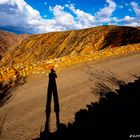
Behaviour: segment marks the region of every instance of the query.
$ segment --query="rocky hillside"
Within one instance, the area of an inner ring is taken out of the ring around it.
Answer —
[[[100,27],[88,28],[90,29],[77,30],[61,32],[55,32],[43,34],[31,35],[26,35],[24,36],[20,35],[16,35],[17,42],[14,39],[12,49],[3,54],[3,57],[0,62],[0,79],[10,79],[18,74],[24,76],[32,74],[45,73],[50,67],[54,66],[60,68],[74,64],[80,64],[78,63],[94,60],[99,58],[103,58],[116,55],[129,53],[133,52],[140,51],[140,29],[132,27],[116,26],[98,26]]]
[[[39,61],[43,61],[47,59],[57,58],[69,55],[81,54],[85,53],[89,53],[106,48],[110,48],[117,47],[125,45],[139,43],[140,41],[140,31],[136,28],[131,27],[113,26],[99,26],[101,27],[96,27],[87,29],[70,31],[60,32],[56,32],[48,33],[44,34],[32,35],[27,38],[26,38],[16,45],[16,48],[9,53],[10,52],[7,53],[2,61],[1,60],[2,64],[15,63],[35,63]]]
[[[4,55],[2,54],[5,53],[9,48],[10,50],[10,46],[14,45],[16,43],[17,39],[16,40],[16,35],[13,33],[2,31],[0,31],[0,55]]]
[[[9,53],[12,49],[13,51],[13,48],[15,45],[16,44],[23,40],[24,38],[28,36],[29,35],[19,35],[9,32],[0,30],[0,57],[1,59],[5,52],[6,54],[7,50]]]

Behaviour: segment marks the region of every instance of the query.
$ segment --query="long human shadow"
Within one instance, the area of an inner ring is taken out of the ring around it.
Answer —
[[[113,91],[109,88],[101,83],[98,84],[100,90],[98,90],[99,93],[101,97],[100,98],[98,102],[90,103],[92,104],[87,105],[87,109],[82,109],[79,111],[75,113],[75,118],[74,122],[70,123],[66,126],[67,125],[60,125],[60,130],[53,133],[46,133],[45,131],[40,133],[40,138],[36,138],[41,140],[50,139],[67,139],[65,140],[72,139],[92,139],[96,140],[105,139],[111,139],[115,140],[122,139],[126,140],[132,138],[140,138],[140,120],[139,122],[140,114],[140,77],[137,76],[137,79],[133,82],[126,83],[122,81],[121,82],[117,81],[117,78],[112,80],[114,80],[119,85],[119,89]]]
[[[46,119],[45,128],[45,132],[49,133],[51,131],[49,130],[50,124],[50,119],[51,107],[51,103],[52,97],[53,95],[54,103],[54,111],[56,115],[56,122],[57,130],[59,129],[60,121],[59,114],[60,110],[59,105],[58,94],[56,80],[57,76],[55,70],[53,69],[52,68],[50,74],[49,72],[49,77],[48,90],[47,94],[46,107]]]

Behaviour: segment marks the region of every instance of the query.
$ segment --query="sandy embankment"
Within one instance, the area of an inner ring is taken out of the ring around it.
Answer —
[[[98,96],[95,93],[92,88],[95,88],[96,82],[100,80],[96,77],[91,76],[87,71],[91,70],[91,72],[100,74],[103,71],[107,71],[105,72],[111,71],[121,79],[125,81],[131,81],[135,79],[131,74],[136,74],[136,75],[140,74],[140,53],[134,53],[134,54],[118,57],[108,58],[104,60],[96,62],[91,62],[87,64],[84,64],[80,66],[76,66],[62,70],[57,73],[58,76],[57,83],[59,95],[60,108],[61,110],[60,114],[60,118],[61,122],[66,124],[74,119],[74,114],[81,109],[86,107],[86,105],[98,100]],[[29,140],[38,137],[41,127],[43,129],[45,122],[45,106],[46,102],[47,90],[48,79],[47,75],[44,75],[33,78],[30,78],[26,84],[19,88],[14,92],[12,97],[7,104],[0,108],[0,132],[1,130],[0,139],[3,140]],[[55,115],[52,107],[51,122],[51,131],[55,130]],[[5,121],[2,121],[5,115],[6,115]],[[88,80],[92,77],[92,81]]]

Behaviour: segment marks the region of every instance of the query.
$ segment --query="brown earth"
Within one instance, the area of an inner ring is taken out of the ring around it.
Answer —
[[[131,54],[124,56],[120,56],[112,57],[105,59],[101,61],[91,62],[66,68],[57,72],[58,77],[57,79],[57,83],[59,95],[60,107],[60,118],[61,122],[66,124],[74,120],[74,114],[81,109],[86,107],[86,105],[96,101],[100,98],[96,93],[96,83],[102,81],[100,80],[105,78],[108,74],[108,77],[110,73],[109,71],[113,72],[118,78],[126,82],[135,80],[135,77],[131,75],[133,74],[137,75],[140,74],[140,63],[139,61],[140,57],[140,53]],[[44,130],[45,118],[45,106],[46,102],[47,90],[48,79],[47,75],[42,75],[35,77],[29,77],[28,82],[14,91],[12,97],[4,106],[0,108],[0,140],[29,140],[38,137],[41,129]],[[51,122],[51,131],[55,131],[55,115],[52,107]]]
[[[19,43],[28,36],[30,35],[22,34],[23,35],[18,35],[14,33],[6,31],[0,30],[0,57],[2,58],[5,53],[10,52],[13,50],[15,45]]]
[[[69,56],[74,56],[87,53],[88,54],[107,48],[111,48],[128,45],[129,44],[133,44],[140,43],[140,30],[136,28],[132,27],[120,26],[97,26],[99,27],[87,28],[89,29],[76,30],[60,32],[55,32],[43,34],[30,35],[15,44],[14,45],[14,49],[11,51],[4,54],[3,58],[1,61],[0,66],[4,66],[4,65],[8,66],[12,63],[13,64],[17,64],[21,63],[25,64],[34,63],[45,61],[49,59],[59,58],[61,57],[71,55]],[[5,38],[2,40],[10,40]]]

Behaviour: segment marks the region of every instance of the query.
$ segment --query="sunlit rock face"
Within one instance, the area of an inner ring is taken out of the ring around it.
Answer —
[[[11,78],[16,77],[16,73],[22,76],[26,76],[31,74],[46,73],[49,69],[53,67],[60,68],[71,65],[93,60],[100,58],[104,58],[110,56],[129,53],[137,51],[140,51],[140,31],[138,28],[119,26],[98,26],[100,27],[88,28],[90,29],[77,30],[61,32],[56,32],[43,34],[31,35],[18,35],[6,32],[0,32],[0,38],[1,36],[0,44],[0,48],[3,52],[0,63],[0,79],[3,80]]]

